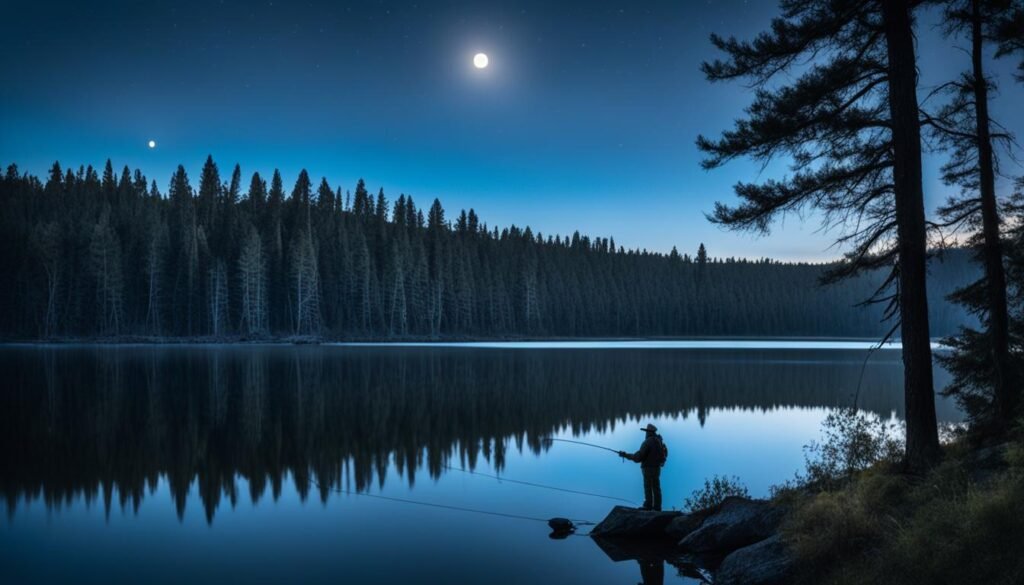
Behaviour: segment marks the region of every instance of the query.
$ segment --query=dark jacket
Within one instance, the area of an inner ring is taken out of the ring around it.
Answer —
[[[653,434],[646,438],[637,452],[633,454],[627,454],[628,458],[636,462],[640,463],[642,468],[660,468],[661,464],[661,444],[662,438],[658,434]]]

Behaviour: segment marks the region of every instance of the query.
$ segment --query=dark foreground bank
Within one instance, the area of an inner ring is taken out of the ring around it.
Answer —
[[[711,508],[690,512],[652,512],[616,506],[590,534],[611,558],[666,561],[683,575],[718,584],[772,585],[786,583],[884,583],[947,584],[977,582],[1012,585],[1024,582],[1024,559],[1020,547],[1024,539],[1024,442],[1019,438],[1006,442],[979,446],[966,437],[945,447],[945,462],[924,476],[908,476],[896,468],[881,463],[861,473],[842,486],[823,489],[808,487],[782,489],[769,501],[730,496]]]

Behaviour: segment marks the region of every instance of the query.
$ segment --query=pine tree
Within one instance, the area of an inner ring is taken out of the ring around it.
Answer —
[[[61,231],[55,220],[35,227],[32,231],[33,249],[46,275],[45,304],[42,337],[46,339],[56,334],[59,320],[59,304],[58,300],[62,284],[65,261],[61,251],[62,237]],[[47,186],[48,190],[52,189],[53,175]],[[57,176],[61,176],[59,166],[55,165]]]
[[[208,228],[215,225],[217,202],[221,195],[222,187],[218,167],[209,154],[202,170],[197,198],[197,209],[199,225]]]
[[[238,277],[241,301],[241,321],[240,328],[246,335],[251,336],[263,335],[267,332],[267,307],[266,272],[267,264],[263,249],[263,242],[254,226],[249,226],[238,260]]]
[[[269,274],[270,326],[272,330],[286,330],[287,316],[291,314],[291,305],[287,302],[288,290],[288,275],[285,270],[284,245],[285,240],[283,220],[284,194],[282,178],[279,171],[275,169],[268,194],[267,209],[263,230],[264,240],[268,244]]]
[[[163,301],[162,297],[164,283],[165,261],[167,253],[169,234],[167,226],[162,220],[157,220],[156,224],[151,226],[145,252],[146,297],[145,328],[152,334],[161,335],[163,330]]]
[[[446,227],[445,220],[444,210],[439,200],[435,198],[428,213],[427,228],[434,233],[438,233]]]
[[[228,303],[229,297],[228,276],[225,262],[221,259],[215,259],[209,270],[208,279],[209,290],[207,294],[209,306],[208,310],[211,334],[215,337],[222,337],[229,330],[229,307]]]
[[[356,229],[353,253],[354,258],[353,262],[352,297],[352,305],[356,311],[356,321],[359,325],[359,330],[365,333],[371,331],[372,318],[371,277],[372,267],[370,254],[365,237],[361,229]]]
[[[363,179],[359,179],[356,186],[355,195],[352,204],[352,213],[359,218],[364,218],[370,214],[371,203]]]
[[[406,203],[406,215],[405,224],[410,227],[423,228],[422,214],[417,210],[412,196],[408,196]]]
[[[383,188],[381,188],[378,193],[375,206],[375,215],[378,225],[383,225],[387,218],[387,213],[389,209]]]
[[[407,305],[405,281],[406,279],[404,254],[396,239],[392,243],[390,270],[390,295],[388,313],[388,326],[389,334],[405,335],[407,331]]]
[[[316,253],[308,234],[300,229],[290,247],[292,254],[290,261],[293,283],[292,298],[295,306],[294,312],[295,334],[303,334],[316,335],[320,333],[320,287]]]
[[[998,47],[996,57],[1011,55],[1019,59],[1017,79],[1024,82],[1024,7],[1019,0],[1007,0],[1010,4],[1008,12],[993,28],[994,39]]]
[[[317,191],[317,203],[319,210],[323,213],[333,213],[335,206],[334,200],[335,196],[334,192],[329,185],[326,178],[323,177]]]
[[[257,217],[262,211],[267,199],[267,185],[258,172],[255,172],[252,176],[246,198],[249,212],[253,218]]]
[[[240,165],[236,164],[233,170],[229,186],[225,192],[225,203],[228,208],[232,209],[237,205],[241,197],[240,186],[241,178],[241,172]]]
[[[90,265],[96,297],[97,317],[100,332],[110,335],[117,335],[122,332],[123,316],[123,277],[121,269],[121,248],[116,234],[110,224],[110,212],[104,209],[93,230],[89,246]]]
[[[172,208],[172,222],[170,228],[170,242],[173,261],[170,269],[174,277],[172,297],[179,301],[174,304],[173,322],[177,324],[177,332],[192,335],[196,332],[194,322],[197,295],[198,257],[198,229],[192,191],[187,174],[183,166],[179,165],[170,182],[168,195]]]
[[[406,199],[404,194],[400,194],[399,198],[395,201],[392,212],[392,223],[399,227],[405,227],[407,216],[405,207],[406,205]]]
[[[945,340],[957,350],[952,354],[940,357],[949,369],[957,374],[946,393],[957,395],[976,421],[984,419],[1005,425],[1011,421],[1017,408],[1019,393],[1010,353],[1009,320],[999,209],[995,185],[997,163],[995,149],[997,139],[1010,148],[1012,140],[1005,132],[992,132],[989,114],[990,92],[995,86],[985,75],[983,47],[987,40],[995,37],[995,30],[1009,15],[1010,4],[1002,0],[950,0],[945,9],[946,33],[952,36],[965,36],[971,40],[971,70],[945,86],[953,99],[935,118],[926,119],[940,143],[952,151],[951,160],[943,167],[943,178],[948,185],[961,187],[961,196],[952,198],[940,211],[947,224],[956,227],[967,225],[974,233],[971,242],[985,271],[981,279],[955,292],[953,297],[979,317],[986,330],[984,335],[967,329],[959,337]],[[982,365],[982,371],[973,371],[974,365]]]
[[[773,21],[771,29],[748,43],[713,35],[712,42],[729,57],[703,66],[710,81],[746,79],[758,89],[746,117],[717,141],[698,137],[698,145],[708,156],[704,168],[714,168],[740,156],[766,162],[787,154],[793,160],[793,176],[760,184],[739,183],[734,190],[743,201],[737,208],[716,204],[713,220],[733,228],[768,232],[774,219],[810,206],[823,212],[825,224],[849,227],[839,242],[853,245],[846,265],[834,273],[833,278],[845,278],[869,269],[893,266],[875,301],[887,302],[898,316],[903,345],[906,415],[906,465],[918,471],[932,466],[939,456],[933,386],[926,280],[926,233],[921,172],[920,120],[916,91],[917,75],[911,9],[914,4],[908,0],[788,0],[782,3],[783,15]],[[805,59],[814,59],[808,67],[796,69]]]
[[[105,164],[101,182],[101,190],[105,201],[109,204],[114,204],[116,196],[116,181],[114,175],[113,166],[111,160],[107,159]]]

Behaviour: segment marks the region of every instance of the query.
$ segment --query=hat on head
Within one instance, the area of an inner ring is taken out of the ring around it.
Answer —
[[[643,427],[639,430],[642,430],[648,432],[652,432],[656,433],[657,432],[657,428],[655,425],[648,423],[647,427]]]

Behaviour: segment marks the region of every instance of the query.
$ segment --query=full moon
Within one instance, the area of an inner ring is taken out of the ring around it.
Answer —
[[[148,143],[148,147],[152,149],[155,148],[156,144],[155,140],[149,140]]]
[[[487,67],[489,62],[488,56],[484,53],[477,53],[473,58],[473,63],[475,67],[479,69],[483,69]]]

